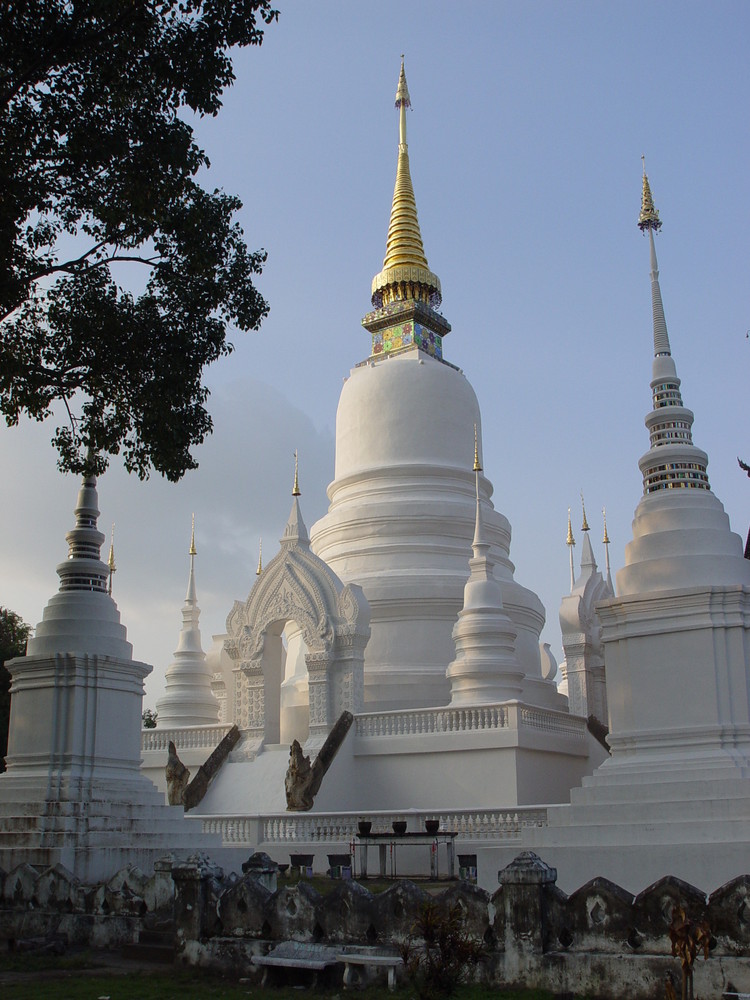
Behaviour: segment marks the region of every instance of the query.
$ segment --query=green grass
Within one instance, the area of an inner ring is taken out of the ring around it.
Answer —
[[[79,961],[89,963],[91,969],[83,974],[81,967],[73,968],[62,959],[16,956],[0,957],[0,994],[4,1000],[154,1000],[246,1000],[298,1000],[313,990],[288,987],[262,989],[252,981],[240,983],[196,970],[188,972],[167,969],[119,975],[99,973],[95,969],[96,955],[92,953],[86,956],[78,956]],[[384,1000],[389,997],[399,1000],[412,1000],[416,992],[406,984],[390,995],[384,984],[361,990],[344,991],[341,987],[314,991],[323,1000]],[[552,995],[539,991],[505,992],[473,985],[461,987],[453,1000],[552,1000]],[[3,973],[25,973],[33,973],[33,978],[20,982],[3,981]]]

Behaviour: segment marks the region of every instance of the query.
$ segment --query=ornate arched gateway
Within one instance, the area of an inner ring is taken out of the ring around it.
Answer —
[[[305,662],[308,674],[309,708],[309,748],[322,742],[343,710],[355,713],[362,710],[364,685],[364,650],[370,635],[369,606],[360,586],[342,583],[325,562],[310,551],[309,538],[295,497],[278,555],[262,571],[246,602],[236,602],[227,620],[227,650],[235,661],[235,712],[238,725],[245,733],[244,752],[257,752],[263,743],[279,743],[280,690],[283,679],[281,658],[271,654],[272,637],[278,638],[285,622],[296,622],[306,646]]]

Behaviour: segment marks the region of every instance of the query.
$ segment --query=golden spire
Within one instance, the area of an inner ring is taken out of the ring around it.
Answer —
[[[606,516],[606,508],[603,506],[602,510],[604,529],[603,544],[607,546],[610,542],[607,531]]]
[[[111,535],[111,541],[107,565],[109,570],[108,592],[111,597],[112,592],[113,576],[116,571],[116,568],[114,552],[114,533],[115,525],[113,521]]]
[[[378,308],[393,301],[418,300],[430,306],[439,306],[441,299],[440,280],[429,269],[423,246],[410,170],[406,132],[406,108],[411,106],[402,56],[402,60],[395,105],[399,112],[399,145],[397,171],[388,232],[386,252],[382,271],[374,277],[372,284],[372,303]]]
[[[571,510],[572,509],[568,508],[568,523],[566,544],[569,546],[575,546],[575,541],[572,530],[571,515]]]
[[[583,492],[581,490],[581,500],[583,517],[582,526],[581,530],[585,532],[590,530],[589,525],[587,521]]]
[[[191,540],[189,552],[189,556],[195,556],[197,552],[195,545],[195,515],[193,512],[192,517],[192,521]]]
[[[643,166],[642,203],[638,223],[639,228],[644,232],[648,229],[658,231],[662,224],[660,220],[658,211],[655,209],[648,179],[645,169],[645,156],[642,156]]]
[[[262,537],[259,540],[259,552],[258,565],[256,571],[256,576],[260,576],[262,572]]]
[[[479,460],[478,449],[478,441],[477,426],[475,422],[474,427],[474,459],[473,470],[475,473],[483,471],[482,466]]]
[[[294,456],[295,460],[295,466],[294,483],[292,493],[292,497],[297,497],[301,495],[301,492],[299,488],[298,473],[298,454],[296,448],[295,450]]]

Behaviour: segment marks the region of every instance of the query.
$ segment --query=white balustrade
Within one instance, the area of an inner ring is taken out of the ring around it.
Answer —
[[[458,708],[440,708],[420,710],[403,710],[390,712],[359,714],[355,717],[356,735],[360,737],[388,737],[404,735],[491,730],[508,728],[508,714],[505,706],[497,705]]]
[[[169,741],[174,742],[177,750],[192,749],[212,750],[217,746],[232,727],[227,724],[216,724],[212,725],[170,728],[142,729],[141,752],[156,750],[168,752]]]
[[[274,844],[278,845],[344,843],[352,841],[357,833],[358,821],[364,818],[362,813],[293,814],[284,813],[264,816],[214,816],[202,818],[204,832],[221,833],[224,844],[253,846]],[[366,818],[372,822],[373,832],[390,832],[394,821],[407,820],[407,832],[423,832],[426,819],[438,819],[441,830],[457,831],[460,840],[498,842],[508,844],[519,843],[523,826],[547,826],[547,810],[543,807],[520,807],[510,809],[464,810],[447,810],[439,812],[424,810],[411,810],[407,813],[377,812],[368,813]]]

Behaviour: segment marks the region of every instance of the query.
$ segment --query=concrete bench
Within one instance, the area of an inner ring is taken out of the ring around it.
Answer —
[[[396,969],[403,964],[402,958],[396,955],[373,951],[346,951],[337,953],[337,960],[345,965],[343,981],[344,986],[360,985],[360,978],[357,971],[357,967],[363,967],[368,980],[373,977],[378,969],[386,969],[388,988],[391,992],[395,989],[396,979]]]
[[[287,941],[278,945],[266,955],[255,955],[251,958],[253,964],[264,967],[262,986],[269,986],[269,973],[272,968],[303,970],[312,972],[312,986],[317,985],[318,973],[329,967],[338,964],[339,960],[335,950],[322,945],[308,944],[301,942]]]

